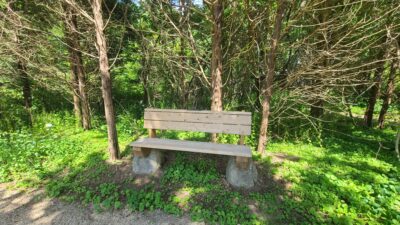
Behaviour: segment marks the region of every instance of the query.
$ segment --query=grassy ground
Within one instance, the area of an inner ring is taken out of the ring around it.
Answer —
[[[75,128],[70,115],[42,117],[33,130],[0,134],[0,182],[8,182],[15,187],[45,187],[49,196],[60,198],[67,201],[78,201],[98,211],[116,209],[126,207],[137,211],[160,209],[176,215],[187,213],[195,220],[204,220],[210,223],[225,224],[400,224],[400,193],[399,163],[395,156],[393,142],[396,130],[389,126],[385,130],[369,129],[354,125],[346,118],[338,118],[335,123],[325,125],[319,139],[299,139],[273,140],[268,147],[268,157],[262,159],[255,154],[260,180],[252,192],[231,189],[224,178],[227,157],[209,155],[182,153],[167,153],[162,172],[151,177],[136,177],[131,172],[131,153],[126,144],[144,134],[141,120],[120,123],[118,127],[120,144],[123,158],[117,162],[112,163],[108,161],[106,129],[103,125],[86,132]],[[205,134],[193,133],[162,132],[161,136],[180,139],[203,140],[207,138]],[[223,136],[221,142],[235,142],[237,137]],[[249,138],[249,144],[254,142]]]

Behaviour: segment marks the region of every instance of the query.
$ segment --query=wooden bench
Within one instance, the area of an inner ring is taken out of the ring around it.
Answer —
[[[227,112],[180,110],[164,109],[146,108],[144,115],[144,128],[149,129],[149,138],[143,138],[129,144],[133,147],[133,152],[135,157],[148,157],[153,149],[179,151],[214,154],[231,156],[235,157],[235,163],[238,168],[242,170],[247,170],[251,162],[252,153],[250,148],[244,145],[245,136],[251,134],[251,112]],[[216,133],[233,134],[240,135],[239,145],[180,140],[162,139],[156,137],[156,130],[200,131],[201,132]]]

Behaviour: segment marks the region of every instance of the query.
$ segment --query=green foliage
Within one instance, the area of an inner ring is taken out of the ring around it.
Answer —
[[[208,185],[212,182],[216,180],[218,177],[215,166],[212,161],[206,159],[198,160],[191,160],[186,157],[182,154],[177,153],[176,156],[176,162],[172,165],[166,169],[162,179],[162,183],[167,184],[175,183],[178,184],[185,184],[185,185],[201,187],[201,186]]]
[[[149,210],[151,211],[157,209],[162,209],[167,206],[166,205],[164,201],[162,200],[161,196],[161,192],[155,191],[154,192],[154,188],[146,187],[139,191],[133,190],[127,190],[125,191],[125,195],[127,200],[127,204],[130,209],[136,211],[140,211]]]
[[[385,151],[378,153],[379,143],[369,141],[368,137],[373,130],[346,126],[342,130],[349,129],[346,134],[353,133],[351,137],[342,136],[342,133],[326,133],[321,146],[313,146],[313,144],[276,142],[269,145],[270,151],[298,157],[298,161],[285,160],[277,173],[293,184],[291,194],[296,197],[287,197],[284,202],[288,210],[286,214],[290,215],[297,211],[304,214],[306,219],[311,223],[348,224],[391,224],[399,221],[400,187],[400,181],[398,175],[399,164],[394,160],[393,153]],[[379,141],[390,140],[385,144],[391,144],[390,136],[383,132],[373,131],[373,138]],[[388,132],[394,136],[394,131],[386,130]],[[384,139],[379,140],[380,136]]]
[[[197,220],[205,220],[213,224],[257,224],[257,217],[250,212],[250,210],[246,204],[242,204],[245,198],[237,192],[231,192],[221,189],[217,186],[212,188],[212,190],[206,192],[201,195],[201,201],[198,202],[192,201],[193,206],[191,210],[191,215],[192,219]]]
[[[62,135],[49,132],[36,136],[23,130],[22,132],[10,133],[0,133],[0,148],[3,149],[0,153],[0,164],[2,165],[0,168],[0,182],[4,182],[12,180],[22,180],[29,183],[34,183],[45,178],[53,173],[58,172],[59,166],[64,166],[68,165],[69,161],[77,157],[79,153],[82,149],[77,141],[68,140],[64,139]]]
[[[0,130],[7,131],[18,130],[23,128],[27,124],[28,120],[28,115],[22,104],[23,100],[22,99],[22,92],[14,89],[10,89],[6,87],[1,85],[1,83],[6,82],[5,80],[3,81],[0,77]],[[13,81],[8,81],[11,82]]]
[[[399,222],[400,185],[399,176],[399,164],[393,156],[392,139],[396,131],[389,127],[383,130],[378,130],[356,127],[340,116],[334,125],[340,132],[334,131],[326,124],[321,128],[320,142],[308,141],[293,135],[283,139],[273,139],[268,146],[271,158],[258,159],[258,174],[268,187],[248,193],[232,190],[226,186],[224,179],[224,169],[218,169],[222,159],[204,155],[177,152],[173,161],[163,168],[164,172],[160,180],[140,187],[135,186],[136,179],[124,176],[123,172],[116,172],[117,165],[107,163],[107,131],[101,127],[91,131],[84,131],[77,129],[70,113],[57,114],[42,114],[36,120],[36,124],[32,129],[15,132],[1,132],[0,137],[0,182],[14,181],[19,187],[45,186],[48,195],[67,201],[78,201],[85,205],[92,205],[95,211],[114,210],[126,207],[134,211],[142,211],[159,209],[175,215],[189,214],[193,220],[205,221],[212,224],[395,224]],[[142,120],[134,120],[128,114],[118,118],[121,144],[125,145],[135,138],[144,134]],[[168,131],[158,133],[162,137],[205,141],[209,136],[196,132],[179,132]],[[237,137],[233,135],[220,137],[220,141],[228,143],[236,143]],[[280,177],[291,187],[282,186],[274,177]],[[275,163],[274,154],[279,154],[285,159]],[[250,137],[245,141],[251,145],[254,139]],[[264,173],[272,173],[273,177],[268,177]],[[380,144],[385,147],[378,151]]]
[[[130,135],[143,134],[147,131],[143,128],[144,120],[142,119],[134,119],[133,115],[129,113],[124,113],[126,114],[122,114],[118,115],[117,119],[118,121],[117,128],[118,132],[122,132],[122,133]]]
[[[121,203],[119,200],[119,195],[117,187],[115,184],[111,184],[103,183],[98,187],[99,191],[99,195],[97,197],[96,195],[95,201],[96,203],[101,202],[101,204],[105,209],[109,209],[112,207],[116,208],[117,209],[121,207]]]
[[[221,176],[217,172],[215,163],[216,161],[205,158],[193,160],[186,154],[176,154],[176,158],[173,164],[168,167],[163,175],[161,183],[165,186],[176,186],[177,190],[174,194],[172,201],[176,203],[189,212],[193,220],[204,220],[214,224],[254,224],[258,220],[255,216],[251,214],[247,205],[241,203],[246,200],[242,195],[234,191],[227,191],[220,182]]]
[[[0,3],[0,9],[2,9],[6,7],[6,0],[1,0]]]

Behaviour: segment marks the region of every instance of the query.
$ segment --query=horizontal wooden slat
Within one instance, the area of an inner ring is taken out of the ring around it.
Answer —
[[[224,124],[247,125],[247,126],[251,125],[251,115],[239,114],[232,114],[212,112],[208,113],[203,113],[181,112],[162,112],[146,111],[144,117],[145,120],[156,120],[171,121],[188,122],[207,123]]]
[[[252,155],[250,148],[246,146],[242,145],[222,144],[202,142],[188,141],[176,140],[153,138],[143,138],[131,143],[130,146],[142,148],[151,148],[165,150],[171,150],[193,152],[200,153],[204,153],[235,156],[247,157],[251,157]]]
[[[174,109],[166,109],[150,108],[146,108],[145,111],[150,112],[150,111],[155,112],[173,112],[192,113],[200,113],[198,114],[205,113],[207,114],[212,113],[221,113],[235,115],[246,115],[251,116],[251,114],[250,112],[238,111],[223,111],[217,112],[219,111],[201,110],[192,110]]]
[[[245,135],[251,135],[251,126],[237,125],[225,124],[203,123],[177,122],[173,121],[164,121],[148,120],[144,120],[144,128],[152,129],[169,130],[193,131],[213,133],[236,134]]]
[[[145,121],[144,128],[155,129],[193,131],[197,131],[215,133],[237,134],[248,135],[251,133],[251,112],[243,112],[225,111],[221,112],[209,111],[180,110],[170,109],[160,109],[146,108],[144,117]]]

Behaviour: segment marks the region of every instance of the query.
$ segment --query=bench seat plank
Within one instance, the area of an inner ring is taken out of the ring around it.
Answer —
[[[177,140],[154,138],[143,138],[131,143],[130,142],[130,146],[140,148],[151,148],[165,150],[171,150],[193,152],[200,153],[204,153],[235,156],[248,157],[252,157],[251,149],[244,145],[221,144],[213,143],[201,142],[181,140]]]

